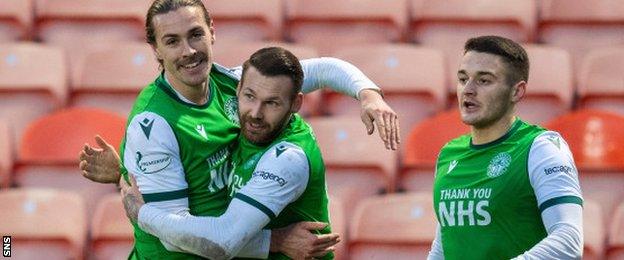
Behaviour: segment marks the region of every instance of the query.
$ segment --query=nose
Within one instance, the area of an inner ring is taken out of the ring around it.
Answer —
[[[461,94],[464,95],[474,95],[476,94],[475,89],[476,85],[474,81],[475,80],[470,79],[468,80],[467,80],[463,86],[459,82],[458,85],[460,86]]]
[[[250,110],[249,115],[254,119],[263,119],[262,106],[263,105],[259,102],[255,102],[257,103],[253,104]]]
[[[197,50],[188,42],[190,41],[184,41],[182,48],[183,56],[186,57],[191,56],[197,52]]]

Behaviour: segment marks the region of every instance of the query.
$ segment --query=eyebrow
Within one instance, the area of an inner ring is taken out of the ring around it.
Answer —
[[[263,100],[265,101],[282,101],[279,95],[274,95],[276,96],[270,96],[267,98]],[[246,90],[252,94],[256,95],[256,92],[252,89],[250,87],[246,87],[242,90],[245,91]]]
[[[478,71],[477,74],[477,76],[489,75],[493,77],[497,77],[494,73],[487,71]],[[464,70],[460,70],[456,73],[460,74],[464,74],[468,75],[468,73]]]
[[[203,28],[201,26],[197,26],[192,28],[187,32],[192,33],[199,31],[204,32]],[[169,37],[178,37],[178,34],[166,34],[160,39],[165,39]]]

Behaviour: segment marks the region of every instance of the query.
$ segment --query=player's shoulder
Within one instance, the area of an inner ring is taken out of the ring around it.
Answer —
[[[167,120],[160,114],[150,111],[143,111],[136,114],[129,120],[126,132],[126,139],[135,141],[133,142],[141,141],[145,143],[161,143],[176,137],[173,133],[173,129]]]
[[[449,141],[443,146],[442,150],[451,149],[465,149],[469,148],[471,140],[471,135],[469,134],[465,134],[454,138]]]
[[[542,150],[547,149],[545,150],[557,148],[557,150],[568,149],[568,145],[564,138],[558,132],[549,130],[545,130],[537,135],[533,140],[531,147],[531,151]]]
[[[272,145],[265,151],[263,155],[263,159],[273,160],[288,161],[292,161],[299,160],[306,157],[305,153],[302,147],[295,143],[283,140]]]

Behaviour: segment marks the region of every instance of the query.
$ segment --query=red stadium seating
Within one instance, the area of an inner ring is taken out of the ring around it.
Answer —
[[[8,124],[0,120],[0,189],[9,187],[11,180],[11,174],[13,166],[13,144],[11,129]]]
[[[133,229],[125,213],[121,198],[119,194],[109,194],[101,199],[98,204],[91,222],[91,253],[94,259],[118,259],[127,258],[133,246]]]
[[[332,56],[343,59],[350,62],[360,69],[377,84],[381,87],[384,93],[384,98],[397,113],[403,129],[401,134],[402,140],[406,137],[413,124],[434,114],[445,107],[446,96],[444,59],[442,53],[435,49],[421,48],[408,45],[396,45],[387,44],[383,45],[365,45],[354,47],[349,47],[338,50]],[[353,114],[357,116],[360,112],[360,107],[357,101],[349,97],[335,93],[324,100],[329,113],[335,115]]]
[[[32,24],[33,1],[29,0],[4,0],[0,2],[0,42],[13,41],[28,39]]]
[[[394,194],[378,197],[367,198],[358,207],[351,223],[350,232],[351,238],[349,250],[351,259],[392,259],[396,260],[409,259],[425,259],[427,255],[436,232],[436,219],[432,204],[432,197],[430,193],[410,193],[406,194]]]
[[[87,54],[82,65],[72,64],[72,74],[77,76],[73,83],[71,105],[76,106],[91,106],[117,112],[125,117],[130,111],[138,93],[159,75],[159,65],[150,46],[144,43],[121,43],[119,44],[112,44],[109,48],[93,51]]]
[[[272,40],[279,40],[281,37],[281,31],[283,11],[283,4],[281,0],[202,0],[210,14],[214,22],[216,38],[220,41],[249,41]]]
[[[441,148],[448,142],[453,139],[462,135],[470,132],[469,126],[462,123],[459,111],[457,109],[440,113],[433,117],[423,121],[412,128],[407,139],[405,152],[402,158],[402,165],[401,174],[398,182],[399,188],[411,191],[432,191],[435,168],[436,160]]]
[[[14,140],[19,140],[25,127],[33,120],[52,111],[65,104],[67,93],[67,87],[65,75],[66,71],[65,61],[62,51],[57,48],[31,43],[1,43],[0,48],[0,101],[0,118],[12,126],[14,133]]]
[[[308,121],[313,129],[322,152],[327,174],[326,179],[330,194],[338,197],[344,201],[346,208],[346,214],[350,214],[357,201],[364,197],[374,195],[383,191],[393,191],[396,171],[397,153],[386,149],[376,132],[373,136],[367,136],[365,127],[359,118],[329,117],[331,118],[313,118]]]
[[[286,0],[286,39],[312,46],[318,49],[321,54],[325,55],[333,51],[337,47],[342,47],[356,44],[394,42],[401,40],[407,22],[407,0],[387,0],[383,1],[369,0],[339,1],[327,0]]]
[[[624,148],[622,136],[624,136],[624,128],[620,127],[624,124],[624,116],[619,115],[604,111],[587,109],[581,109],[557,118],[546,124],[547,128],[557,131],[563,136],[568,143],[574,156],[577,165],[580,170],[596,172],[620,172],[624,171]]]
[[[541,42],[555,45],[563,47],[570,51],[572,55],[575,68],[578,68],[585,53],[589,50],[612,46],[618,44],[624,44],[624,2],[619,0],[540,0],[539,9],[541,17],[539,24],[539,37]]]
[[[602,48],[591,51],[586,55],[582,62],[578,76],[578,81],[580,101],[580,106],[588,108],[597,108],[612,111],[624,116],[624,78],[621,70],[624,66],[624,45],[618,47]]]
[[[348,243],[347,221],[344,209],[344,203],[339,198],[330,196],[330,202],[329,206],[331,227],[333,233],[338,233],[340,236],[341,242],[336,245],[336,249],[334,255],[336,260],[344,259],[348,259],[347,245]]]
[[[511,0],[481,0],[477,2],[461,0],[411,0],[410,11],[411,15],[410,24],[410,40],[443,50],[446,54],[450,91],[454,93],[454,87],[457,81],[457,68],[463,52],[463,45],[468,38],[484,35],[498,35],[509,38],[518,42],[526,42],[531,41],[535,25],[536,15],[536,0],[515,1]]]
[[[579,173],[579,177],[584,197],[597,201],[602,207],[604,214],[604,223],[610,223],[610,218],[615,207],[622,202],[624,195],[624,161],[624,142],[622,138],[624,134],[624,117],[603,111],[584,109],[562,116],[547,124],[547,128],[559,132],[567,142],[573,154]]]
[[[45,42],[65,47],[69,50],[75,51],[80,48],[84,48],[85,44],[93,44],[106,45],[118,41],[142,41],[144,37],[144,23],[146,14],[151,1],[145,0],[136,0],[132,1],[120,0],[38,0],[36,8],[36,24],[38,37]]]
[[[557,48],[538,45],[524,45],[529,58],[530,64],[529,78],[525,96],[516,107],[519,115],[522,119],[531,123],[538,124],[544,123],[552,119],[569,111],[572,106],[572,100],[574,91],[573,86],[572,68],[569,55],[565,50]]]
[[[85,208],[83,199],[75,193],[64,191],[29,189],[11,189],[0,191],[0,198],[3,208],[0,212],[1,223],[0,228],[0,234],[12,236],[12,258],[23,259],[83,259],[83,249],[85,244],[86,230]]]
[[[583,259],[594,260],[603,259],[604,253],[604,243],[606,236],[603,220],[603,212],[600,205],[597,201],[593,201],[589,199],[585,199],[583,203],[583,224],[584,246],[584,250]]]
[[[301,60],[306,59],[320,57],[315,49],[303,45],[295,44],[291,44],[280,42],[247,42],[243,41],[239,42],[229,42],[217,41],[213,47],[214,62],[227,67],[235,67],[240,66],[256,51],[264,47],[277,46],[285,48],[290,51]],[[303,106],[298,113],[304,116],[315,116],[320,112],[318,112],[321,100],[321,91],[316,91],[311,93],[307,93],[305,96]]]
[[[82,66],[83,58],[87,52],[101,48],[107,48],[111,43],[126,42],[145,42],[144,20],[151,1],[147,0],[52,0],[36,0],[35,34],[37,39],[49,44],[61,47],[66,51],[69,64],[73,66]],[[68,75],[73,77],[76,75]]]
[[[26,131],[19,148],[18,157],[18,164],[15,171],[15,181],[17,185],[28,187],[44,187],[76,191],[82,195],[86,200],[88,212],[91,214],[97,199],[103,195],[115,191],[114,186],[94,183],[81,176],[78,166],[78,153],[85,143],[93,142],[93,138],[97,133],[117,148],[124,134],[125,120],[121,117],[112,113],[90,108],[74,108],[61,111],[42,118],[32,123]]]
[[[616,210],[612,219],[612,221],[609,227],[608,236],[609,247],[607,253],[608,251],[608,259],[624,259],[624,203],[621,203]]]

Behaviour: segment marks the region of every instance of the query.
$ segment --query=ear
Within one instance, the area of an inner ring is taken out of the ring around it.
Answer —
[[[214,45],[216,39],[215,35],[214,24],[212,19],[211,18],[209,26],[209,30],[211,38],[211,45]]]
[[[516,103],[520,101],[524,96],[526,92],[527,83],[524,81],[520,81],[514,86],[511,94],[512,94],[511,98],[512,102]]]
[[[159,61],[163,60],[155,44],[149,44],[155,56]]]
[[[299,111],[300,110],[303,103],[303,93],[299,92],[293,100],[293,104],[292,102],[291,107],[290,113],[295,113]]]

